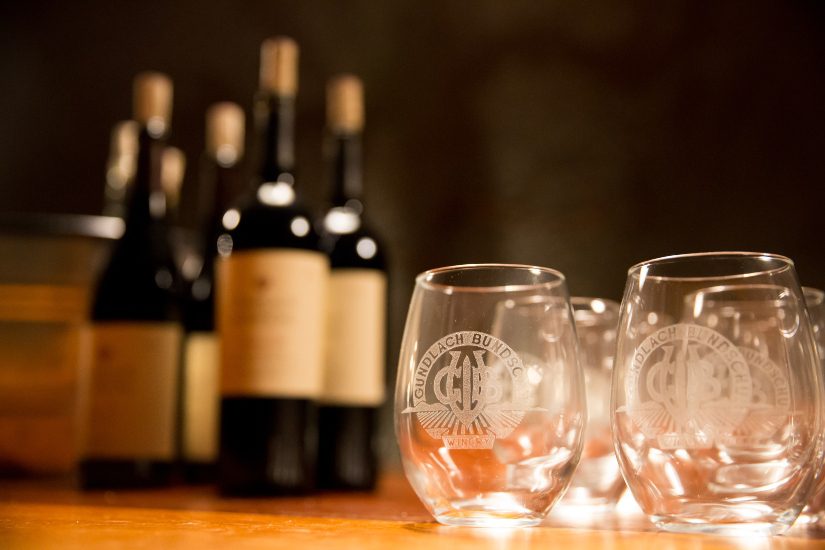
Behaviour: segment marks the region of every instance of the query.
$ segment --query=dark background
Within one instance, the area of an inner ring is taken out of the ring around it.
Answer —
[[[620,298],[627,267],[642,259],[675,253],[726,249],[772,251],[792,256],[806,285],[825,287],[825,218],[825,75],[822,2],[795,0],[784,2],[673,2],[351,1],[259,1],[208,0],[118,2],[95,0],[71,2],[32,1],[4,4],[0,19],[0,211],[100,212],[110,127],[130,115],[131,79],[139,70],[156,69],[169,73],[176,84],[172,143],[183,147],[193,165],[203,146],[203,114],[211,102],[233,99],[249,109],[256,85],[259,43],[277,33],[294,37],[301,46],[298,140],[299,186],[311,205],[320,209],[328,194],[321,154],[325,79],[349,70],[363,77],[367,93],[366,202],[369,215],[389,246],[391,257],[391,351],[397,350],[414,275],[427,268],[463,262],[515,262],[554,266],[568,275],[571,293]],[[196,171],[188,171],[181,224],[191,224]]]

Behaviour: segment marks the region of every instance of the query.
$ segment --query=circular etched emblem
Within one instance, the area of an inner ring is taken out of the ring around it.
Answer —
[[[415,369],[412,384],[412,405],[402,413],[415,413],[419,422],[430,436],[442,439],[448,449],[491,449],[496,439],[506,437],[516,428],[524,417],[529,388],[524,367],[521,360],[512,348],[494,336],[478,331],[463,331],[450,334],[440,339],[427,350]]]
[[[627,401],[626,412],[646,437],[656,440],[661,449],[688,448],[709,448],[717,441],[730,438],[748,413],[753,398],[753,387],[749,365],[737,346],[713,329],[689,324],[675,324],[660,329],[645,338],[634,353],[625,383]]]
[[[788,415],[791,400],[790,387],[785,374],[781,368],[765,354],[750,348],[740,346],[739,349],[749,366],[752,383],[752,398],[747,416],[733,433],[730,444],[749,444],[753,445],[762,443],[775,434],[781,426],[788,422]]]

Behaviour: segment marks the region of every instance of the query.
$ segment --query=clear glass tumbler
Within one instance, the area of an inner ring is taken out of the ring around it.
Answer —
[[[587,412],[582,371],[579,365],[573,318],[564,276],[552,269],[516,265],[478,264],[435,269],[418,276],[407,319],[399,362],[395,407],[396,433],[407,478],[425,506],[439,522],[450,525],[493,526],[533,525],[540,522],[567,488],[580,456]]]
[[[823,448],[823,386],[812,331],[793,264],[788,258],[769,254],[728,252],[673,256],[641,263],[630,268],[620,318],[611,406],[615,449],[625,480],[639,505],[658,527],[672,531],[754,535],[782,533],[796,520],[811,490]],[[679,320],[650,332],[638,330],[652,314]]]
[[[822,367],[821,371],[825,377],[825,291],[809,287],[803,287],[803,293],[811,323],[818,354]],[[797,525],[802,525],[812,529],[825,530],[825,463],[820,469],[817,484],[800,517],[797,521]]]
[[[610,423],[611,417],[610,403],[611,382],[620,307],[618,303],[607,299],[583,297],[571,297],[579,346],[579,357],[584,373],[588,411],[588,423],[585,431],[582,456],[569,488],[559,505],[610,509],[617,503],[625,489],[625,482],[621,475],[613,447]]]

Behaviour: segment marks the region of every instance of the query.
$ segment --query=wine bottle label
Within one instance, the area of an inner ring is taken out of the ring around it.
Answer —
[[[198,462],[214,462],[217,457],[217,444],[219,408],[219,347],[215,332],[195,332],[187,335],[184,354],[183,433],[183,457],[188,460]]]
[[[218,261],[217,319],[221,342],[221,394],[225,396],[253,396],[318,398],[322,388],[322,370],[326,307],[326,295],[329,273],[328,260],[321,252],[279,249],[236,252]]]
[[[384,400],[384,378],[386,299],[387,286],[385,274],[374,269],[340,269],[332,271],[330,284],[324,388],[322,399],[324,403],[363,406],[377,406]]]
[[[122,322],[112,321],[96,323],[92,326],[92,359],[88,400],[88,415],[85,455],[92,458],[172,460],[174,456],[176,399],[181,340],[181,330],[178,324],[169,322]]]

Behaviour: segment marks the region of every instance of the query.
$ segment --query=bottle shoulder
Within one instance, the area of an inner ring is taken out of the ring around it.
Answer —
[[[245,200],[227,212],[223,217],[222,224],[224,232],[217,238],[221,239],[230,238],[231,251],[267,248],[293,248],[309,250],[322,251],[320,236],[310,221],[311,216],[306,208],[298,202],[282,205],[270,205],[257,200]]]
[[[153,223],[146,226],[128,226],[123,236],[113,245],[109,259],[98,280],[94,296],[92,316],[96,320],[151,320],[160,321],[175,320],[179,319],[178,298],[180,287],[180,279],[173,256],[165,224]]]
[[[180,316],[178,300],[180,281],[174,265],[144,263],[113,261],[104,270],[98,282],[95,292],[91,317],[95,320],[149,320],[160,321],[179,320]]]
[[[371,229],[367,224],[362,223],[357,230],[347,233],[324,232],[323,237],[323,248],[329,256],[332,269],[356,268],[371,269],[386,271],[386,256],[385,247],[381,239]]]

